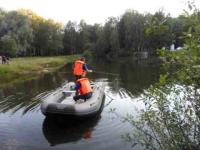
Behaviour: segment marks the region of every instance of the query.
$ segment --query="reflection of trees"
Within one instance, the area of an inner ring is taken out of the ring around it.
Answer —
[[[143,60],[139,65],[136,61],[130,60],[121,64],[119,69],[120,71],[121,83],[123,88],[127,89],[133,93],[135,95],[139,95],[144,92],[142,91],[145,89],[147,89],[158,80],[159,76],[159,65],[153,66],[152,66]]]
[[[44,122],[43,123],[43,133],[45,137],[52,147],[53,146],[59,144],[71,142],[75,142],[80,140],[83,138],[92,138],[92,132],[97,124],[101,118],[100,114],[99,116],[81,119],[75,118],[68,117],[70,118],[66,118],[66,116],[61,116],[58,118],[45,118]]]
[[[34,111],[39,109],[40,102],[42,97],[43,97],[51,91],[51,90],[56,88],[59,87],[64,80],[66,80],[61,77],[55,74],[48,74],[38,79],[29,81],[19,84],[14,87],[8,87],[4,88],[1,90],[0,99],[0,112],[5,112],[10,111],[13,113],[17,112],[18,110],[23,109],[23,114],[25,114],[29,111]]]
[[[160,72],[160,66],[157,60],[146,60],[147,61],[141,60],[139,63],[130,58],[124,58],[126,59],[122,59],[115,62],[96,62],[96,64],[94,64],[94,69],[98,67],[98,71],[100,71],[112,73],[119,74],[118,76],[111,75],[107,74],[108,75],[102,74],[95,74],[96,77],[104,77],[108,78],[109,86],[112,87],[113,91],[117,91],[118,92],[120,88],[123,88],[129,91],[136,96],[142,94],[144,89],[147,89],[158,80]],[[154,61],[157,61],[155,66]]]
[[[145,110],[141,112],[139,117],[135,118],[131,115],[130,115],[124,119],[133,125],[134,130],[133,134],[129,134],[126,139],[134,137],[134,138],[131,142],[146,146],[144,149],[150,148],[151,149],[199,149],[200,134],[200,130],[199,126],[200,122],[200,117],[199,110],[200,106],[199,99],[200,101],[200,96],[197,96],[194,91],[194,88],[190,87],[174,85],[170,86],[168,85],[158,89],[158,86],[156,89],[152,87],[146,93],[147,99],[144,99],[145,106]]]

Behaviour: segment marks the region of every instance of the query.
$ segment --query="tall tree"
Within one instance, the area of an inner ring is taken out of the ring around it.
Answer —
[[[3,17],[1,22],[0,23],[0,39],[2,43],[9,37],[11,37],[8,39],[12,39],[11,41],[15,40],[13,41],[16,41],[11,43],[16,43],[17,47],[15,51],[16,52],[11,55],[26,55],[27,50],[30,49],[33,38],[32,32],[31,23],[27,16],[25,16],[21,14],[16,11],[13,11],[9,12]],[[6,50],[6,49],[3,51],[11,51],[15,52],[12,50]],[[4,37],[5,35],[6,37],[6,38]],[[8,42],[7,39],[6,41]]]
[[[147,38],[149,49],[151,52],[155,53],[156,51],[156,49],[164,47],[167,48],[172,44],[173,40],[173,35],[171,31],[170,26],[167,24],[169,17],[164,14],[162,10],[160,10],[157,12],[152,16],[149,17],[151,17],[150,22],[146,25],[145,32]]]
[[[63,41],[64,49],[66,54],[76,54],[77,52],[76,47],[77,49],[76,44],[77,37],[76,28],[77,28],[76,23],[69,21],[66,25],[64,31],[64,36]]]

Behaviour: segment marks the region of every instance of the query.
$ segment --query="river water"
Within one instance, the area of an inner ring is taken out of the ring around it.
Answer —
[[[128,114],[137,115],[137,110],[142,108],[144,106],[140,101],[140,97],[144,90],[149,88],[153,84],[158,81],[160,70],[160,65],[150,60],[136,61],[129,59],[126,59],[111,63],[105,62],[94,62],[87,65],[95,71],[87,76],[92,80],[104,82],[107,84],[105,91],[106,94],[104,107],[102,112],[98,117],[80,120],[71,120],[63,118],[58,118],[54,119],[43,116],[40,110],[40,104],[43,98],[46,95],[60,88],[64,84],[69,81],[73,81],[72,66],[70,63],[55,73],[44,75],[37,79],[22,83],[13,86],[0,89],[0,150],[41,150],[52,149],[61,150],[65,149],[74,150],[109,150],[113,149],[118,150],[128,150],[133,149],[133,145],[128,142],[123,138],[125,134],[133,132],[130,124],[123,121],[123,117]]]

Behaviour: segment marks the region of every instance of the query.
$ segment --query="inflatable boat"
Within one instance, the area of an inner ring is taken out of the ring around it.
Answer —
[[[73,82],[69,82],[62,88],[51,94],[44,99],[41,105],[41,109],[42,113],[46,116],[56,114],[66,115],[73,116],[87,116],[97,114],[97,113],[102,111],[103,106],[104,102],[104,91],[105,85],[103,82],[99,82],[93,83],[91,85],[93,89],[93,94],[91,98],[85,101],[81,99],[77,101],[77,102],[73,100],[73,96],[75,95],[75,91],[74,88],[75,84]]]

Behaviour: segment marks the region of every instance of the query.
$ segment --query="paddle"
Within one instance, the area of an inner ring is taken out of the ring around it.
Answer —
[[[119,74],[112,73],[108,72],[104,72],[91,70],[90,73],[92,72],[93,73],[103,74],[110,75],[118,76]]]
[[[103,72],[99,71],[89,70],[88,73],[92,73],[103,74],[108,75],[119,76],[119,74],[107,72]],[[70,72],[60,72],[58,73],[71,74],[71,72]]]

